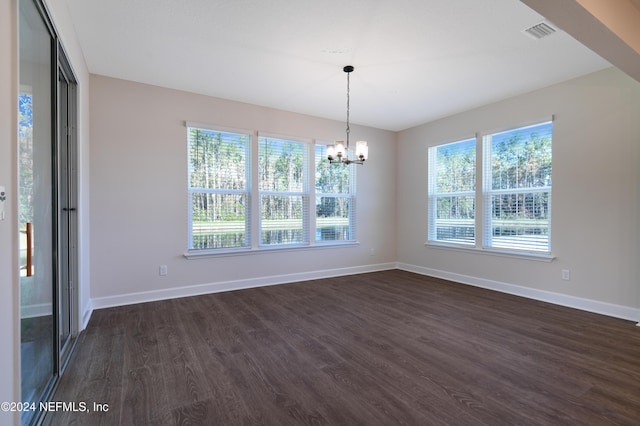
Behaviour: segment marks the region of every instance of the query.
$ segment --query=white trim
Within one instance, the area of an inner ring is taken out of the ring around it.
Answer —
[[[236,128],[224,126],[219,126],[210,124],[185,121],[183,125],[187,128],[196,128],[215,132],[224,133],[233,133],[253,137],[254,131],[252,130]],[[187,133],[187,138],[189,136]]]
[[[266,286],[341,276],[397,269],[452,281],[459,283],[492,290],[577,309],[632,321],[638,321],[640,317],[640,309],[603,302],[547,291],[541,290],[429,268],[403,263],[384,263],[378,264],[292,274],[279,275],[242,280],[236,280],[141,292],[112,296],[91,299],[82,317],[81,329],[85,329],[94,309],[98,309],[177,298]],[[640,321],[636,325],[640,327]]]
[[[20,318],[22,319],[38,317],[45,316],[52,316],[52,303],[41,303],[43,304],[24,305],[20,307]]]
[[[484,131],[478,132],[481,138],[488,136],[509,132],[515,130],[528,128],[549,123],[555,124],[555,115],[551,115],[540,118],[533,120],[525,120],[516,125],[511,125],[497,126],[491,129],[485,129]]]
[[[92,299],[92,309],[99,309],[169,299],[244,289],[304,281],[326,278],[396,269],[396,263],[377,264],[326,270],[254,278],[250,279],[227,281],[156,290],[96,298]]]
[[[484,247],[480,248],[470,244],[468,245],[449,243],[437,241],[426,241],[425,246],[432,248],[443,249],[471,253],[476,253],[495,256],[514,258],[518,259],[531,260],[545,262],[552,262],[556,257],[549,253],[537,253],[533,252],[501,250],[489,247]]]
[[[479,133],[475,132],[469,136],[464,136],[459,138],[447,139],[442,139],[441,142],[436,142],[435,140],[431,142],[427,142],[426,147],[427,149],[432,148],[436,148],[440,146],[448,145],[453,144],[460,142],[464,142],[472,140],[476,140]]]
[[[81,322],[79,325],[79,331],[85,330],[88,325],[90,319],[93,312],[94,308],[92,300],[89,300],[89,302],[82,316]]]
[[[295,251],[310,250],[308,249],[331,248],[352,247],[361,245],[359,241],[349,241],[339,242],[331,241],[329,242],[316,242],[312,244],[301,243],[297,244],[285,244],[269,246],[267,245],[261,245],[257,248],[246,248],[242,247],[238,248],[202,250],[191,250],[182,255],[189,260],[213,257],[234,256],[238,256],[256,254],[262,254],[270,252]]]
[[[309,146],[313,144],[313,138],[297,136],[284,134],[265,132],[257,130],[256,133],[258,139],[263,138],[268,139],[272,139],[290,142],[288,141],[303,143]]]
[[[640,309],[626,306],[618,305],[542,290],[480,278],[435,269],[402,263],[398,263],[397,268],[403,270],[420,274],[448,280],[477,287],[488,289],[563,306],[637,322],[640,317]]]
[[[552,186],[542,186],[540,187],[518,188],[494,189],[488,189],[484,192],[490,195],[518,194],[539,193],[547,192],[552,193]]]

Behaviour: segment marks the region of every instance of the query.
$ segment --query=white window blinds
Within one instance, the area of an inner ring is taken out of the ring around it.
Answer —
[[[260,207],[260,245],[268,245],[307,244],[309,240],[309,176],[309,144],[305,142],[263,136],[259,136],[258,164]]]
[[[189,249],[208,249],[250,247],[250,194],[248,188],[250,180],[250,135],[219,131],[195,127],[188,127],[188,147],[189,163],[188,176],[189,198]]]
[[[483,178],[484,184],[483,200],[484,204],[484,246],[499,249],[546,253],[551,251],[550,234],[552,171],[552,122],[548,122],[489,135],[483,138],[484,151],[483,160],[485,165]]]
[[[315,145],[315,201],[316,227],[315,238],[316,242],[339,241],[355,241],[356,215],[355,181],[356,165],[331,165],[327,160],[327,147],[323,145]]]
[[[467,245],[475,245],[475,211],[476,139],[468,139],[456,142],[429,148],[429,193],[428,206],[429,210],[428,237],[430,241]]]

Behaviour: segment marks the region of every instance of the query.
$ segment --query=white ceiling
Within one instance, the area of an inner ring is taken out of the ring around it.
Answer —
[[[353,65],[355,70],[351,75],[351,122],[396,131],[523,93],[605,68],[610,64],[562,31],[537,41],[522,33],[523,29],[541,22],[544,18],[517,0],[111,0],[67,0],[70,13],[91,73],[140,82],[343,121],[346,114],[346,76],[342,70],[344,65]]]

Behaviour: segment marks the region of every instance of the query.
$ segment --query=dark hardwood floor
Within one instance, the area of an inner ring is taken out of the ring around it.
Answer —
[[[414,425],[640,425],[640,328],[630,322],[395,270],[97,310],[79,339],[75,353],[54,397],[56,401],[86,402],[89,413],[59,411],[48,415],[45,424],[60,425]],[[107,412],[94,411],[94,403],[108,404]]]

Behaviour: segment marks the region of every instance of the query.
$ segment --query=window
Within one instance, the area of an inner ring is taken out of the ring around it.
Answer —
[[[428,240],[432,243],[444,243],[464,247],[481,247],[494,250],[546,254],[551,252],[550,228],[551,208],[552,133],[552,121],[483,136],[482,140],[470,139],[429,148],[429,189]],[[475,146],[482,146],[482,157],[478,159]],[[483,208],[476,209],[476,202]],[[482,184],[475,182],[481,177]]]
[[[315,240],[319,242],[336,241],[347,241],[355,239],[355,171],[356,165],[352,164],[347,166],[339,165],[331,165],[327,160],[327,150],[325,145],[315,145],[315,203],[316,225]]]
[[[260,136],[259,141],[258,160],[260,208],[260,245],[300,244],[309,242],[309,207],[308,144],[303,142]]]
[[[246,248],[251,247],[250,238],[250,194],[249,190],[250,176],[250,156],[251,136],[247,134],[235,133],[198,128],[188,127],[190,228],[189,249]]]
[[[521,250],[537,252],[550,252],[550,220],[551,196],[552,122],[506,131],[483,137],[485,170],[484,179],[484,245],[492,248]]]
[[[220,254],[279,248],[284,249],[355,242],[355,207],[356,203],[355,184],[355,165],[329,165],[325,145],[315,145],[308,140],[286,138],[249,131],[224,129],[186,122],[188,151],[188,174],[189,238],[187,258]]]
[[[432,174],[429,183],[429,239],[433,241],[471,245],[475,245],[475,208],[476,142],[475,138],[429,148],[429,169]]]

